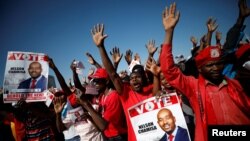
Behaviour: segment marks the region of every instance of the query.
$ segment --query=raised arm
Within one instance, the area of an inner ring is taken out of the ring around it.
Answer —
[[[155,42],[155,40],[149,40],[149,42],[145,45],[148,51],[148,57],[147,62],[150,61],[151,62],[153,60],[155,59],[153,58],[156,51],[157,51],[158,47],[156,47]],[[146,71],[145,71],[147,75],[149,82],[149,83],[153,83],[154,79],[155,79],[154,76],[151,71],[146,69]]]
[[[109,76],[115,87],[115,88],[120,95],[123,91],[123,83],[121,79],[115,70],[114,66],[113,66],[111,61],[108,56],[106,50],[104,46],[104,39],[108,36],[103,34],[104,30],[104,25],[102,24],[97,24],[92,30],[92,34],[93,40],[95,44],[98,48],[102,59],[103,64],[109,75]]]
[[[200,40],[200,46],[198,50],[197,49],[197,53],[198,53],[206,47],[206,43],[207,35],[203,35]]]
[[[157,51],[158,47],[156,47],[155,42],[155,40],[149,40],[149,42],[145,45],[148,51],[148,60],[152,58],[153,57],[155,52]]]
[[[74,63],[75,61],[74,59],[73,62],[72,62],[70,67],[73,73],[73,80],[76,88],[80,89],[82,92],[83,93],[85,93],[85,89],[82,85],[79,79],[78,75],[76,71],[76,64]]]
[[[66,83],[66,81],[65,80],[56,66],[53,61],[52,58],[48,57],[49,66],[54,72],[58,80],[61,87],[66,94],[67,96],[71,94],[71,90],[70,89]]]
[[[207,22],[206,25],[207,23],[207,31],[208,29],[207,33],[206,42],[205,46],[210,46],[211,45],[211,41],[213,32],[217,29],[218,25],[217,23],[216,25],[216,19],[214,19],[210,17]]]
[[[132,60],[132,55],[133,53],[129,48],[126,52],[125,57],[124,57],[128,65],[130,65]]]
[[[228,32],[226,37],[226,41],[224,45],[223,44],[223,49],[226,50],[227,53],[230,53],[234,51],[237,46],[237,45],[241,39],[244,35],[243,32],[245,27],[244,24],[245,19],[250,15],[250,10],[247,5],[246,0],[239,0],[238,2],[239,14],[237,18],[236,23],[232,26],[234,27],[230,28]]]
[[[88,62],[92,65],[93,65],[97,68],[102,68],[102,66],[95,60],[91,54],[87,52],[86,55],[88,58]]]
[[[62,121],[61,114],[64,107],[66,103],[65,101],[66,101],[64,98],[64,96],[60,96],[58,97],[54,97],[53,101],[54,109],[56,116],[56,125],[57,129],[60,133],[67,129],[63,123]]]
[[[217,45],[221,47],[221,43],[222,33],[218,31],[217,30],[215,36],[216,34],[215,38],[216,36],[216,45]]]
[[[246,0],[239,0],[238,4],[239,10],[239,16],[238,16],[236,24],[240,26],[243,26],[244,22],[247,16],[248,17],[250,14],[250,9],[248,8]]]
[[[112,57],[113,65],[116,71],[117,71],[117,69],[123,55],[124,54],[120,54],[120,51],[118,47],[114,47],[112,50],[111,52],[110,50],[110,54]]]
[[[161,91],[160,76],[160,74],[161,70],[159,66],[157,66],[156,61],[152,58],[150,59],[148,59],[146,65],[146,70],[150,71],[153,75],[154,76],[153,81],[153,91],[152,91],[154,96],[156,96],[159,92],[160,91]]]
[[[169,8],[166,7],[165,11],[163,13],[163,24],[165,31],[165,38],[163,43],[166,44],[172,44],[173,35],[174,29],[176,25],[178,22],[180,15],[180,13],[178,12],[176,12],[176,4],[174,3],[172,4],[171,4]]]
[[[197,46],[197,39],[193,36],[191,36],[190,39],[191,43],[192,41],[193,48],[192,49],[196,48]]]
[[[172,42],[173,32],[175,27],[178,22],[180,16],[179,12],[176,12],[176,7],[175,3],[171,4],[169,10],[167,7],[163,15],[163,24],[166,34],[164,39],[164,43],[162,46],[160,57],[160,65],[161,71],[167,82],[172,87],[177,90],[184,94],[188,97],[192,97],[195,93],[194,91],[196,87],[197,83],[197,79],[196,79],[192,76],[187,76],[183,74],[179,68],[175,65],[172,50]],[[193,81],[192,83],[189,81]]]

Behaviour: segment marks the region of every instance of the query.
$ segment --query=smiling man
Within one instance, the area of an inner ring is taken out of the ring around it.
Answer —
[[[186,129],[179,126],[176,126],[175,121],[176,123],[176,119],[170,110],[166,108],[160,109],[157,115],[157,121],[162,130],[166,133],[160,140],[161,141],[189,141],[189,139],[188,134]]]
[[[18,89],[40,89],[40,93],[41,92],[47,89],[47,78],[43,75],[42,74],[43,68],[42,70],[42,65],[38,62],[34,62],[30,63],[28,70],[30,76],[31,77],[23,81],[19,84]]]

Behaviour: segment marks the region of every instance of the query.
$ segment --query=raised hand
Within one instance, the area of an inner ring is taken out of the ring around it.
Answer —
[[[130,65],[130,64],[132,60],[132,56],[133,52],[129,49],[130,50],[127,50],[125,55],[125,59],[128,65]]]
[[[172,4],[171,4],[169,8],[167,6],[165,9],[162,16],[164,28],[165,30],[166,31],[170,29],[174,29],[174,28],[176,25],[179,19],[180,15],[180,13],[178,12],[176,12],[176,4],[174,3]]]
[[[250,10],[247,6],[246,0],[239,0],[238,5],[240,11],[239,12],[239,16],[243,18],[248,17],[250,14]]]
[[[206,24],[207,26],[208,32],[213,32],[217,29],[218,25],[217,23],[216,25],[216,19],[214,19],[211,17],[210,16]]]
[[[104,36],[103,32],[104,34],[104,25],[102,24],[97,24],[96,27],[95,25],[91,31],[93,40],[97,47],[104,47],[104,39],[108,37],[107,36],[106,33]]]
[[[206,41],[207,37],[206,35],[203,35],[200,40],[200,46],[197,52],[197,53],[204,49],[206,45]]]
[[[147,49],[150,56],[152,57],[157,50],[159,48],[155,46],[155,40],[149,40],[149,42],[145,45]]]
[[[110,50],[110,54],[112,57],[113,64],[119,64],[120,61],[123,55],[122,53],[121,55],[118,47],[114,47],[112,50],[111,52]]]
[[[191,43],[192,41],[193,47],[194,49],[197,45],[197,39],[193,36],[191,36],[190,39]]]
[[[153,58],[152,56],[150,60],[149,58],[146,63],[146,70],[150,71],[150,72],[156,76],[158,76],[160,74],[161,70],[159,66],[157,66],[156,62]]]
[[[65,98],[64,100],[64,95],[58,97],[54,97],[53,101],[55,113],[58,114],[60,114],[62,111],[66,103]]]

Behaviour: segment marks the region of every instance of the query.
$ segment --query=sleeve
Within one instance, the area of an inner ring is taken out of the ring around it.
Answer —
[[[196,81],[199,81],[192,76],[185,76],[177,66],[175,66],[172,53],[172,45],[164,44],[162,46],[162,50],[160,56],[160,65],[162,72],[164,75],[169,84],[176,89],[188,97],[192,97],[194,93],[194,89],[195,89],[198,82]]]

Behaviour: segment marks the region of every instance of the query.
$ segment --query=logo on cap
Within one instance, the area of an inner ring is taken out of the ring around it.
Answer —
[[[211,49],[210,54],[211,59],[212,58],[216,58],[220,56],[219,50],[215,48],[216,49]]]

